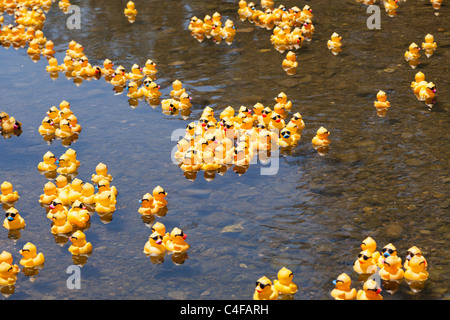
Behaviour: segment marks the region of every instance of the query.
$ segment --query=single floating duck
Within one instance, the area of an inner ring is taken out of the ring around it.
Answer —
[[[358,255],[358,259],[354,262],[353,267],[354,271],[359,274],[372,274],[376,272],[377,271],[377,267],[376,263],[373,259],[372,254],[369,250],[363,250],[365,251],[361,251]]]
[[[68,250],[70,252],[74,255],[83,255],[88,254],[92,251],[93,247],[91,243],[86,241],[86,237],[84,233],[82,231],[78,230],[72,234],[69,239],[72,243]]]
[[[255,291],[253,296],[253,300],[277,300],[278,298],[278,291],[273,288],[272,283],[269,278],[268,279],[265,275],[257,280],[256,285]]]
[[[403,266],[406,270],[407,269],[410,267],[409,264],[410,260],[415,256],[422,256],[422,252],[421,251],[418,247],[414,246],[407,250],[407,255]],[[426,259],[425,261],[425,267],[427,266]]]
[[[429,34],[428,33],[425,37],[425,42],[422,43],[422,48],[424,51],[427,58],[431,57],[434,53],[434,52],[437,48],[437,45],[435,41],[434,43],[434,39],[433,35]]]
[[[5,181],[1,184],[0,189],[1,189],[0,202],[5,203],[12,203],[17,201],[20,197],[17,191],[13,191],[13,186],[10,182],[6,181]]]
[[[342,273],[335,279],[337,280],[333,280],[333,285],[334,283],[335,287],[331,292],[331,296],[336,300],[352,300],[356,299],[357,293],[356,289],[355,288],[351,288],[351,279],[346,273]]]
[[[406,61],[408,62],[412,69],[414,69],[420,64],[419,60],[420,56],[419,50],[420,52],[420,48],[416,43],[412,43],[409,47],[409,50],[405,52],[404,56]]]
[[[286,56],[282,63],[283,68],[287,71],[287,69],[294,69],[298,67],[298,63],[296,60],[296,55],[293,51],[289,51]]]
[[[292,282],[293,278],[293,274],[292,271],[284,267],[280,269],[277,275],[277,279],[275,280],[274,281],[274,289],[280,294],[288,295],[292,295],[296,293],[298,289],[296,284]]]
[[[108,168],[106,164],[100,162],[96,167],[95,170],[96,173],[91,175],[91,181],[96,184],[100,182],[100,180],[105,179],[110,182],[114,179],[113,178],[109,173],[108,175]]]
[[[57,163],[56,165],[57,160],[53,153],[49,151],[45,153],[43,157],[43,161],[38,163],[38,170],[43,171],[55,171],[57,168]]]
[[[370,279],[365,282],[363,286],[363,290],[358,290],[357,295],[357,300],[383,300],[383,298],[380,294],[382,290],[377,283],[377,282],[372,279]]]
[[[138,210],[139,213],[143,215],[148,215],[155,214],[159,212],[161,208],[157,206],[155,202],[154,201],[153,197],[150,193],[146,193],[139,201],[141,205],[139,209]]]
[[[44,205],[48,205],[59,196],[58,195],[57,189],[55,184],[50,181],[49,181],[44,185],[43,190],[44,190],[44,194],[41,194],[40,197],[39,202]]]
[[[334,55],[336,55],[342,50],[341,48],[342,44],[341,42],[342,36],[339,36],[339,34],[335,32],[331,35],[331,39],[329,41],[328,39],[327,45],[328,49],[330,49]]]
[[[0,117],[1,129],[2,133],[8,133],[16,131],[21,129],[22,125],[22,124],[13,117],[10,117],[6,112],[2,112],[0,113]]]
[[[127,4],[125,9],[124,10],[124,14],[127,16],[133,16],[137,15],[138,12],[133,1],[129,1]]]
[[[312,144],[315,146],[328,146],[330,143],[328,137],[330,134],[330,133],[326,128],[322,127],[320,127],[317,131],[316,135],[312,140]]]
[[[385,10],[391,18],[392,17],[393,17],[397,14],[398,4],[397,5],[398,0],[385,0],[384,2]]]
[[[401,261],[398,256],[392,256],[392,255],[383,260],[385,261],[383,263],[383,268],[380,269],[379,274],[382,280],[389,281],[398,281],[404,278],[404,272],[402,268]]]
[[[368,250],[369,251],[370,251],[374,260],[374,261],[378,261],[380,254],[377,250],[376,252],[377,245],[374,239],[370,237],[368,237],[362,241],[360,246],[362,251]]]
[[[159,233],[155,231],[149,236],[148,240],[145,245],[144,248],[143,252],[148,255],[153,256],[158,256],[164,254],[166,250],[166,248],[163,242],[163,235],[159,234]]]
[[[18,211],[18,210],[13,207],[10,207],[6,212],[6,217],[4,220],[3,227],[9,230],[17,230],[25,228],[25,221],[20,215]]]
[[[41,125],[39,126],[38,131],[41,135],[52,135],[54,134],[56,129],[54,125],[54,123],[50,117],[46,116],[42,121]]]
[[[428,279],[429,274],[426,270],[427,266],[425,258],[422,256],[415,255],[417,256],[412,257],[409,262],[409,267],[405,272],[404,276],[406,280],[411,281],[424,281]]]
[[[173,89],[171,90],[170,95],[173,99],[178,100],[180,99],[181,94],[185,92],[185,89],[181,86],[183,86],[182,82],[177,79],[178,80],[173,81],[172,85]]]
[[[170,235],[170,239],[167,240],[166,245],[166,250],[176,253],[184,252],[188,250],[190,246],[185,240],[187,236],[182,230],[176,227],[171,231]]]
[[[17,279],[17,276],[16,276],[19,271],[18,269],[14,268],[14,266],[6,262],[1,261],[3,262],[0,262],[0,285],[1,287],[6,286],[12,286],[16,283]]]
[[[375,261],[379,268],[383,268],[384,264],[384,259],[385,259],[391,255],[397,257],[397,251],[395,246],[391,243],[388,244],[382,248],[381,255],[377,261]],[[401,259],[399,256],[400,261],[399,262],[400,266],[402,264]]]
[[[42,252],[38,253],[37,254],[37,249],[35,245],[30,242],[27,242],[19,252],[23,257],[22,258],[19,263],[23,266],[29,268],[40,267],[44,264],[45,260],[45,258]]]
[[[150,59],[148,59],[145,64],[144,69],[143,67],[142,72],[145,76],[150,77],[154,80],[157,78],[153,76],[157,75],[158,70],[156,68],[156,63],[154,62]]]
[[[72,232],[73,231],[73,227],[71,223],[67,221],[67,216],[64,211],[60,211],[53,214],[52,218],[53,220],[53,224],[51,228],[51,233],[54,234],[67,234]]]
[[[381,90],[377,93],[377,101],[374,101],[374,106],[377,110],[379,112],[387,111],[390,107],[390,103],[391,102],[387,101],[387,96],[385,92]]]
[[[88,223],[90,220],[90,216],[86,208],[82,202],[78,200],[76,200],[72,205],[71,209],[68,212],[67,217],[67,221],[73,225],[82,228],[86,227]]]

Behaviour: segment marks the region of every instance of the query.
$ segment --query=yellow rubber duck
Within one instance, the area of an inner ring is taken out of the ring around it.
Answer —
[[[143,215],[148,215],[155,214],[159,212],[161,208],[157,206],[155,202],[154,201],[153,197],[150,193],[146,193],[139,201],[141,205],[139,209],[138,210],[139,213]]]
[[[278,298],[278,291],[273,288],[272,283],[269,278],[268,279],[265,275],[257,280],[256,285],[255,291],[253,296],[253,300],[277,300]]]
[[[90,216],[85,206],[81,201],[77,200],[72,204],[71,208],[68,212],[67,217],[67,221],[73,225],[82,228],[86,227],[86,226],[90,220]]]
[[[30,55],[39,55],[41,51],[40,48],[40,46],[38,40],[34,39],[33,40],[29,42],[29,46],[27,50],[27,54]]]
[[[422,88],[425,87],[428,83],[429,82],[425,81],[425,74],[422,72],[420,71],[415,74],[415,82],[414,80],[411,84],[411,87],[413,91],[417,96]]]
[[[116,210],[115,203],[115,198],[112,192],[108,191],[106,191],[96,195],[95,202],[95,211],[99,213],[112,213]]]
[[[36,29],[35,34],[35,39],[38,44],[43,46],[47,42],[47,38],[44,35],[43,31],[38,29]]]
[[[435,41],[434,43],[434,39],[433,35],[429,34],[428,33],[425,37],[425,42],[422,43],[422,49],[424,50],[425,54],[428,58],[432,56],[437,48],[437,45]]]
[[[430,0],[430,2],[435,10],[439,10],[440,9],[443,2],[443,0]]]
[[[45,258],[42,252],[38,253],[37,254],[37,249],[35,245],[30,242],[27,242],[19,252],[23,257],[22,258],[19,263],[23,266],[28,268],[39,267],[45,262]]]
[[[101,162],[96,166],[95,170],[95,174],[92,174],[91,179],[92,182],[97,184],[100,180],[105,179],[111,182],[113,179],[113,177],[109,174],[108,173],[108,169],[107,165]]]
[[[50,73],[53,73],[61,71],[61,69],[56,58],[52,57],[48,60],[49,65],[47,66],[46,67],[46,71]]]
[[[167,192],[160,186],[158,186],[154,188],[152,194],[156,205],[161,208],[167,206],[167,200],[164,198],[167,196]]]
[[[289,121],[286,125],[285,129],[289,131],[294,143],[295,144],[300,140],[301,136],[301,130],[298,130],[298,126],[294,123],[295,122]]]
[[[68,120],[64,119],[65,120],[61,120],[58,128],[56,128],[55,132],[55,136],[59,138],[66,138],[70,137],[74,134],[71,129],[70,124],[70,123]]]
[[[374,239],[370,237],[368,237],[362,241],[360,246],[362,251],[368,250],[369,251],[372,253],[372,258],[375,260],[373,261],[378,261],[380,254],[377,250],[376,252],[377,245]]]
[[[315,146],[328,146],[330,143],[328,137],[330,134],[330,133],[326,128],[322,127],[320,127],[317,131],[316,135],[312,140],[312,144]]]
[[[18,210],[13,207],[10,207],[6,212],[6,218],[5,218],[3,223],[3,227],[9,230],[17,230],[25,228],[25,221],[20,215],[18,211]]]
[[[312,39],[312,35],[314,34],[315,30],[315,28],[310,18],[307,18],[303,24],[302,28],[301,29],[303,35],[306,40],[309,41]]]
[[[115,86],[124,86],[126,83],[125,69],[118,67],[115,71],[113,75],[113,77],[110,81],[111,84]]]
[[[385,258],[383,264],[383,268],[380,269],[379,274],[382,280],[389,281],[398,281],[404,278],[404,272],[402,268],[401,261],[398,256],[392,256],[392,255]]]
[[[82,187],[82,193],[79,199],[80,201],[86,205],[94,205],[95,203],[95,196],[96,198],[95,191],[95,186],[90,183],[84,183]]]
[[[15,284],[17,280],[17,276],[15,275],[20,271],[16,269],[15,270],[14,266],[6,262],[1,262],[0,265],[0,285],[1,287],[6,286],[11,286]]]
[[[1,184],[0,189],[1,189],[0,202],[5,203],[11,203],[17,201],[20,197],[17,191],[13,191],[13,186],[10,182],[6,181],[5,181]]]
[[[142,74],[142,68],[137,64],[133,64],[133,65],[131,68],[131,72],[127,73],[126,74],[126,78],[131,81],[136,81],[141,80],[144,78],[144,74]]]
[[[397,13],[398,6],[397,3],[398,0],[388,0],[384,1],[385,10],[388,14],[390,17],[394,17]]]
[[[127,96],[130,98],[135,99],[142,98],[144,95],[144,89],[140,87],[138,89],[138,86],[136,82],[132,81],[128,84],[127,88],[128,90]]]
[[[296,141],[292,135],[290,130],[286,128],[283,128],[280,132],[280,138],[278,139],[278,143],[280,147],[284,148],[293,146],[296,142]]]
[[[428,271],[426,271],[427,266],[425,258],[422,256],[415,255],[417,256],[412,257],[409,262],[409,268],[405,270],[404,276],[406,280],[413,281],[423,281],[427,280],[429,275]]]
[[[187,236],[182,230],[176,227],[171,231],[170,235],[170,239],[167,240],[166,245],[166,250],[177,253],[187,251],[190,247],[190,246],[185,240]]]
[[[51,233],[54,234],[67,234],[72,232],[73,231],[73,227],[71,223],[67,221],[67,216],[65,212],[61,211],[54,213],[52,217],[53,221],[53,224],[51,228]]]
[[[223,27],[220,31],[220,36],[224,39],[228,39],[232,40],[234,37],[236,33],[235,27],[233,21],[229,19],[227,19]]]
[[[54,134],[56,129],[52,120],[50,117],[46,116],[42,121],[40,127],[39,125],[38,132],[42,135],[50,135]]]
[[[127,4],[125,9],[124,10],[124,14],[127,15],[137,15],[138,12],[137,11],[135,7],[135,5],[133,1],[129,1]]]
[[[72,180],[70,184],[70,189],[68,193],[68,195],[70,203],[72,203],[78,200],[82,193],[82,187],[84,183],[81,179],[77,178],[76,178]]]
[[[53,215],[58,212],[63,212],[67,215],[68,214],[68,210],[67,209],[64,205],[62,201],[59,197],[57,197],[50,203],[49,208],[50,209],[47,214],[47,218],[50,220],[54,219],[53,218]]]
[[[211,16],[210,15],[206,15],[203,20],[203,25],[204,35],[208,38],[212,37],[211,36],[211,34],[214,24],[214,23]]]
[[[293,279],[293,275],[292,271],[284,267],[278,271],[277,278],[274,282],[274,288],[279,294],[290,295],[295,294],[298,290],[298,288],[296,284],[292,282]]]
[[[327,45],[328,49],[330,49],[334,55],[337,55],[341,50],[342,44],[341,42],[342,36],[339,36],[339,34],[335,32],[331,35],[331,39],[329,41],[328,39]]]
[[[57,160],[53,153],[49,151],[45,153],[43,157],[43,161],[38,163],[38,170],[43,171],[55,171],[57,168],[57,163],[56,165]]]
[[[185,89],[181,87],[183,86],[183,85],[181,81],[177,79],[178,80],[173,81],[172,84],[172,88],[173,88],[170,93],[170,96],[174,99],[178,101],[181,95],[181,94],[185,92]]]
[[[179,101],[180,103],[179,108],[182,109],[187,109],[192,107],[192,106],[191,102],[190,102],[192,98],[185,92],[183,92],[180,96]]]
[[[286,69],[296,68],[298,67],[298,63],[296,60],[296,55],[293,51],[289,51],[286,56],[282,63],[283,68]]]
[[[312,8],[308,5],[305,5],[302,9],[300,16],[300,20],[302,23],[306,21],[307,19],[311,19],[312,20],[314,16],[312,12],[313,12]]]
[[[109,59],[105,59],[103,63],[103,68],[101,68],[101,74],[104,75],[113,75],[115,71],[113,67],[114,67],[114,63]]]
[[[342,273],[335,279],[337,280],[333,280],[333,285],[334,283],[335,287],[331,292],[331,296],[336,300],[352,300],[356,299],[357,293],[356,289],[355,288],[351,288],[351,279],[346,273]]]
[[[435,94],[437,90],[436,87],[433,82],[429,82],[426,86],[422,87],[421,88],[418,94],[418,97],[420,101],[424,101],[427,102],[432,100],[435,98]]]
[[[387,95],[384,91],[380,90],[377,94],[377,101],[374,101],[374,104],[375,108],[380,109],[387,109],[390,107],[390,103],[391,102],[387,101]]]
[[[288,101],[288,99],[285,93],[284,92],[280,92],[274,99],[276,102],[276,103],[273,109],[276,113],[283,115],[285,111],[291,111],[292,107],[292,102],[290,101]]]
[[[358,259],[354,262],[353,267],[354,271],[359,274],[372,274],[376,272],[377,271],[377,267],[376,263],[373,259],[372,254],[369,250],[363,250],[365,251],[361,251],[358,255]]]
[[[70,1],[68,0],[59,0],[58,5],[59,8],[64,11],[64,12],[68,10],[68,9],[71,5]]]
[[[43,186],[44,194],[41,194],[40,197],[39,201],[41,204],[48,205],[59,196],[58,195],[57,189],[55,184],[50,181],[49,181]]]
[[[413,44],[410,44],[408,52],[407,50],[404,55],[405,59],[414,70],[420,62],[418,61],[420,57],[420,52],[419,54],[420,48],[416,43],[411,43]]]
[[[75,163],[71,161],[70,157],[68,155],[64,154],[58,159],[58,161],[59,167],[56,169],[57,173],[62,174],[71,174],[76,172],[77,171],[77,167]]]
[[[407,250],[407,254],[403,267],[406,269],[408,269],[410,260],[415,256],[419,256],[420,257],[422,256],[422,252],[421,251],[418,247],[414,246]],[[427,265],[427,263],[425,258],[425,268]]]
[[[160,87],[161,86],[157,84],[150,78],[146,78],[144,81],[144,96],[149,99],[157,99],[161,96],[161,92],[159,91]]]
[[[72,51],[71,53],[71,57],[75,59],[81,60],[84,56],[85,58],[84,48],[80,43],[76,43],[74,47],[73,53]]]
[[[52,106],[46,113],[48,117],[52,119],[52,120],[55,125],[59,125],[61,119],[60,116],[60,110],[58,110],[58,108],[54,106]]]
[[[156,256],[164,254],[166,250],[166,248],[163,242],[163,236],[157,232],[155,231],[149,236],[148,240],[145,245],[144,248],[143,252],[148,255],[152,256]]]
[[[383,300],[383,298],[380,294],[382,290],[377,283],[377,282],[372,279],[370,279],[365,282],[363,286],[363,290],[358,290],[357,295],[357,300]]]
[[[48,40],[45,45],[45,47],[42,51],[41,54],[45,56],[51,57],[55,54],[54,43],[50,40]]]
[[[148,59],[145,64],[144,68],[143,68],[142,72],[145,76],[152,77],[153,81],[155,78],[153,77],[157,74],[158,70],[156,68],[156,63],[150,59]]]
[[[70,114],[67,119],[69,122],[70,127],[72,132],[74,133],[78,133],[81,132],[82,128],[78,121],[77,117],[73,114]]]
[[[86,237],[84,233],[82,231],[78,230],[72,234],[69,239],[72,243],[68,250],[70,252],[74,255],[81,255],[88,254],[92,251],[93,247],[91,243],[86,241]]]
[[[13,117],[10,117],[6,112],[2,112],[1,111],[0,116],[1,129],[3,133],[7,133],[12,132],[17,130],[21,130],[22,124]]]
[[[382,268],[384,265],[384,259],[385,259],[391,255],[397,257],[397,250],[395,246],[391,243],[390,243],[383,247],[383,248],[381,251],[381,255],[376,262],[379,268]],[[399,256],[398,259],[400,259],[399,263],[400,265],[402,264],[401,259]]]
[[[115,195],[116,197],[118,192],[116,187],[110,185],[110,181],[107,179],[101,179],[98,183],[97,185],[98,193],[99,194],[103,192],[111,192],[114,197],[112,200],[116,201],[115,200]]]

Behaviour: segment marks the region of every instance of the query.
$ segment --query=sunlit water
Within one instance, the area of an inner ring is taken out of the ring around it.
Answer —
[[[449,51],[448,6],[443,5],[437,17],[427,0],[401,2],[396,18],[389,18],[382,9],[381,31],[366,28],[366,6],[355,1],[316,1],[312,3],[316,32],[312,40],[296,52],[300,66],[296,75],[288,76],[280,65],[285,56],[275,50],[269,40],[271,32],[238,19],[236,1],[134,1],[139,12],[135,23],[130,24],[122,13],[126,1],[97,1],[87,3],[73,0],[82,10],[81,30],[69,30],[66,26],[67,17],[53,3],[43,30],[46,37],[54,42],[60,62],[71,39],[83,44],[91,63],[99,65],[106,58],[129,69],[133,63],[143,64],[149,57],[158,64],[158,80],[164,98],[169,96],[172,81],[179,79],[193,99],[192,113],[188,120],[162,113],[160,107],[152,108],[144,100],[132,109],[125,94],[115,95],[112,86],[103,79],[83,82],[79,87],[61,73],[55,81],[45,72],[46,58],[33,63],[24,49],[0,48],[1,108],[23,123],[21,136],[0,140],[0,181],[9,180],[21,196],[16,206],[28,225],[17,240],[10,239],[5,228],[0,234],[0,251],[11,251],[17,264],[20,259],[19,249],[30,240],[46,255],[45,267],[33,278],[19,272],[11,299],[252,299],[255,281],[264,274],[273,280],[282,266],[292,269],[299,290],[294,299],[330,299],[333,278],[344,272],[352,276],[354,288],[362,288],[351,266],[358,255],[361,240],[371,235],[377,242],[379,249],[392,241],[403,260],[409,247],[418,246],[428,260],[430,277],[422,293],[414,294],[404,281],[394,294],[382,293],[385,299],[448,299],[448,165]],[[208,182],[200,171],[194,181],[188,180],[169,157],[178,140],[171,139],[172,132],[197,119],[204,107],[210,106],[219,112],[227,106],[253,106],[257,101],[272,108],[276,94],[284,91],[307,123],[299,145],[280,155],[278,172],[274,175],[262,175],[259,162],[241,176],[230,170]],[[60,157],[67,149],[57,139],[48,145],[37,130],[49,107],[59,104],[63,100],[68,100],[83,129],[77,141],[71,145],[81,162],[77,177],[88,182],[99,162],[106,163],[119,191],[117,207],[111,222],[104,224],[96,214],[84,234],[95,248],[81,270],[81,290],[68,290],[66,268],[74,263],[68,250],[69,242],[58,244],[50,231],[50,222],[37,200],[47,179],[37,171],[37,165],[47,150]],[[188,236],[188,258],[180,265],[173,263],[170,255],[166,255],[163,264],[155,264],[142,252],[151,230],[137,211],[140,197],[159,185],[168,191],[168,214],[155,218],[169,229],[180,227]],[[186,28],[193,15],[201,18],[216,11],[235,22],[237,34],[232,44],[195,41]],[[420,66],[413,71],[402,57],[411,42],[422,43],[427,32],[434,35],[439,48],[431,58],[422,57]],[[416,98],[408,87],[419,69],[437,85],[437,103],[431,110]],[[325,156],[319,156],[310,141],[321,125],[331,131],[331,148]],[[386,91],[392,106],[385,117],[378,117],[373,102],[379,89]],[[325,45],[334,30],[343,36],[343,51],[334,57]],[[285,0],[285,7],[305,5]]]

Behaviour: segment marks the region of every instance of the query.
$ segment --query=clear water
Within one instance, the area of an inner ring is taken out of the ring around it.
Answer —
[[[10,239],[5,228],[0,234],[0,248],[13,254],[15,264],[20,260],[19,251],[26,242],[33,242],[46,257],[45,266],[33,278],[20,272],[12,294],[3,299],[252,299],[255,281],[264,274],[273,280],[282,266],[292,270],[299,289],[295,300],[329,299],[333,279],[343,271],[352,276],[354,288],[362,287],[351,267],[358,254],[360,242],[369,235],[377,241],[379,249],[392,241],[403,260],[409,246],[418,246],[428,260],[430,277],[421,293],[413,293],[404,281],[393,295],[383,290],[384,299],[448,299],[448,194],[449,186],[448,167],[449,51],[448,6],[443,5],[437,17],[427,0],[401,2],[397,17],[391,18],[381,11],[381,31],[366,28],[366,6],[353,0],[340,1],[322,0],[312,3],[316,33],[297,53],[300,67],[296,75],[287,76],[280,65],[284,55],[275,50],[269,40],[271,32],[238,19],[236,1],[134,1],[139,12],[135,23],[130,24],[123,15],[124,1],[109,0],[86,2],[72,0],[82,8],[81,30],[68,30],[65,16],[54,3],[48,14],[44,29],[45,36],[55,42],[57,61],[61,61],[71,39],[83,44],[90,63],[99,65],[106,58],[129,69],[134,62],[143,65],[149,57],[158,64],[158,79],[163,97],[168,97],[172,81],[179,79],[193,99],[192,113],[187,120],[162,113],[160,107],[153,108],[143,101],[132,108],[125,94],[117,95],[104,79],[87,81],[78,86],[62,74],[53,81],[45,71],[46,58],[33,63],[24,49],[0,48],[1,108],[23,123],[21,136],[0,140],[0,181],[9,180],[21,196],[16,206],[27,224],[17,240]],[[229,104],[237,109],[242,105],[253,106],[257,101],[272,108],[275,96],[282,90],[294,104],[293,111],[302,113],[306,126],[298,146],[280,155],[278,172],[274,175],[261,175],[262,164],[253,165],[241,176],[230,170],[209,182],[199,173],[194,181],[188,180],[169,157],[177,142],[171,140],[172,132],[197,119],[205,106],[221,111]],[[57,140],[48,144],[37,131],[47,109],[63,100],[68,100],[83,129],[77,141],[71,145],[81,162],[77,177],[87,182],[99,162],[106,163],[119,191],[117,208],[111,221],[105,224],[95,214],[85,234],[95,248],[81,270],[81,290],[68,290],[66,268],[74,263],[68,250],[69,242],[58,244],[50,231],[50,223],[38,201],[46,180],[36,169],[46,151],[61,155],[67,149]],[[191,247],[183,264],[175,264],[167,254],[162,264],[154,264],[142,251],[151,231],[137,211],[140,197],[158,185],[168,190],[168,214],[155,218],[170,230],[178,226],[188,235],[187,240]],[[193,15],[201,18],[216,11],[235,22],[237,34],[232,44],[195,41],[186,28]],[[432,33],[439,47],[431,58],[421,57],[422,64],[413,71],[402,57],[411,42],[421,43],[426,33]],[[411,93],[409,85],[419,69],[438,87],[437,104],[430,110]],[[311,139],[322,124],[331,131],[329,152],[322,157],[312,148]],[[392,106],[385,117],[378,117],[372,103],[378,90],[386,91]],[[343,51],[334,57],[325,45],[334,30],[343,36]],[[284,1],[285,7],[302,6],[307,2]]]

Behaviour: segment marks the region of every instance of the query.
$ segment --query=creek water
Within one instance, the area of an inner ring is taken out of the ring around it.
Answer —
[[[135,0],[138,15],[132,24],[122,14],[126,0],[71,1],[81,8],[81,29],[69,29],[66,24],[68,18],[54,2],[47,15],[43,33],[55,43],[56,57],[60,63],[71,39],[81,43],[91,64],[100,66],[106,57],[129,70],[134,63],[143,66],[148,58],[156,62],[162,98],[168,98],[173,80],[179,79],[192,97],[192,112],[187,118],[161,113],[161,105],[154,108],[144,101],[132,105],[125,93],[117,94],[103,78],[76,84],[61,73],[53,80],[46,71],[47,60],[32,61],[24,48],[0,48],[0,108],[22,122],[22,135],[0,140],[0,181],[10,181],[21,196],[15,206],[26,221],[26,227],[17,238],[10,238],[6,229],[0,232],[0,248],[13,254],[15,264],[20,260],[19,251],[26,242],[33,242],[46,258],[44,267],[33,277],[20,272],[13,293],[4,295],[1,299],[252,299],[255,281],[264,275],[273,280],[282,266],[291,269],[299,289],[294,298],[298,300],[331,299],[332,281],[343,271],[352,277],[352,286],[360,290],[362,284],[352,265],[360,251],[360,242],[369,235],[376,240],[379,249],[392,242],[404,261],[408,247],[418,246],[427,259],[430,276],[421,292],[415,294],[404,281],[395,293],[381,292],[385,299],[448,299],[449,228],[448,115],[450,97],[448,88],[450,32],[448,23],[449,7],[444,4],[437,15],[427,0],[400,2],[397,16],[389,17],[381,7],[381,30],[367,29],[366,5],[350,0],[283,1],[285,7],[311,5],[316,31],[312,39],[296,51],[299,67],[296,74],[288,76],[280,65],[285,55],[277,51],[270,42],[270,31],[238,18],[238,1],[147,1]],[[207,180],[200,171],[195,179],[188,179],[170,157],[179,137],[172,138],[173,132],[198,119],[203,109],[210,105],[218,114],[226,107],[252,106],[258,102],[273,108],[275,96],[284,91],[293,105],[293,112],[301,112],[306,125],[299,144],[290,150],[282,150],[272,164],[278,169],[274,175],[261,174],[266,165],[259,162],[240,175],[231,170]],[[58,139],[48,143],[37,131],[48,108],[68,100],[83,130],[71,146],[81,163],[77,177],[88,182],[99,162],[105,163],[118,190],[117,207],[111,221],[103,222],[96,213],[84,233],[95,249],[81,267],[81,289],[69,289],[66,284],[69,275],[65,270],[75,263],[67,249],[71,241],[57,241],[50,231],[51,224],[38,201],[47,180],[36,168],[47,150],[60,157],[67,149]],[[158,265],[142,252],[154,221],[162,222],[168,231],[177,226],[188,235],[186,240],[191,246],[183,263],[175,263],[169,254]],[[232,43],[197,42],[187,29],[191,16],[203,17],[216,11],[236,24],[236,36]],[[168,192],[168,213],[146,222],[138,212],[140,198],[159,184]],[[421,44],[427,32],[433,34],[439,47],[431,58],[421,57],[419,67],[413,70],[403,58],[411,42]],[[412,94],[410,84],[419,70],[437,86],[436,104],[430,109]],[[311,140],[321,125],[329,129],[331,144],[328,153],[322,156],[312,147]],[[379,90],[387,92],[391,106],[385,117],[379,117],[373,103]],[[343,51],[334,57],[325,43],[334,31],[342,35]],[[5,12],[5,23],[13,20]]]

